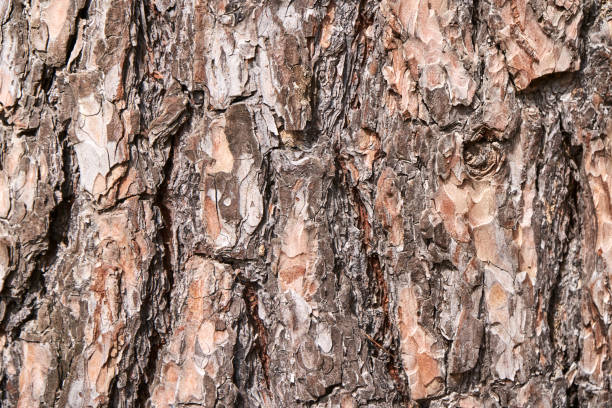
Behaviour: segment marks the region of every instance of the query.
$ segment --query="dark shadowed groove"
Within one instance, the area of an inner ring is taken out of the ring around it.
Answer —
[[[74,24],[74,32],[70,34],[68,38],[66,50],[66,57],[65,65],[69,70],[68,63],[71,56],[77,41],[78,37],[79,26],[80,20],[87,20],[89,17],[89,10],[92,0],[86,0],[82,8],[78,10]],[[73,60],[72,64],[77,63],[80,58],[80,55],[78,59]]]
[[[336,153],[335,161],[336,165],[341,171],[342,179],[340,184],[346,192],[347,197],[353,204],[353,209],[357,218],[357,226],[361,232],[362,250],[366,257],[367,275],[374,278],[376,285],[376,295],[377,302],[375,306],[381,308],[383,315],[383,324],[379,331],[371,336],[366,333],[367,337],[377,350],[382,351],[388,360],[386,364],[387,371],[394,384],[402,403],[409,403],[409,394],[406,388],[406,381],[402,379],[403,366],[398,352],[397,341],[394,336],[392,323],[389,310],[389,290],[378,254],[374,252],[370,240],[372,228],[368,216],[367,210],[361,198],[359,190],[356,186],[350,187],[349,179],[350,175],[345,163],[345,158]],[[393,341],[389,349],[381,346],[387,337],[391,337]]]
[[[146,286],[147,290],[147,298],[143,301],[142,322],[141,330],[138,335],[149,333],[149,349],[147,361],[144,371],[144,382],[141,378],[137,391],[136,406],[144,406],[150,398],[150,387],[159,367],[160,352],[165,342],[166,333],[159,330],[168,330],[172,325],[172,321],[167,322],[169,326],[163,329],[155,326],[155,319],[158,314],[168,312],[172,301],[171,296],[175,281],[174,277],[175,269],[178,265],[173,265],[172,258],[173,252],[172,248],[173,239],[172,232],[174,228],[172,216],[170,183],[176,159],[180,137],[189,125],[191,117],[191,112],[189,108],[185,114],[187,119],[170,138],[170,148],[167,160],[163,169],[163,179],[153,200],[153,206],[159,209],[162,220],[162,225],[158,231],[158,239],[162,245],[163,251],[160,257],[161,265],[149,269],[149,278]],[[158,278],[154,271],[164,271],[164,287],[161,295],[162,299],[159,303],[159,310],[149,310],[151,306],[157,303],[152,301],[152,296],[159,295],[153,291]]]
[[[245,309],[250,326],[253,328],[257,335],[255,342],[257,351],[261,364],[266,388],[270,389],[270,382],[269,367],[270,363],[267,349],[268,343],[268,337],[264,322],[259,316],[258,311],[258,302],[257,287],[256,283],[248,281],[242,281],[243,287],[242,295],[245,303]]]
[[[57,259],[60,243],[67,244],[67,236],[71,221],[72,208],[75,198],[72,167],[72,150],[67,137],[67,129],[59,133],[58,140],[62,163],[62,181],[57,187],[62,197],[49,214],[49,226],[47,230],[47,247],[39,256],[36,261],[36,266],[32,273],[21,286],[30,289],[19,298],[9,295],[12,280],[18,278],[15,274],[16,269],[6,277],[5,285],[0,296],[6,299],[10,299],[6,309],[8,314],[12,311],[18,313],[30,309],[18,322],[7,328],[6,321],[6,314],[0,324],[0,332],[5,332],[13,338],[18,338],[24,324],[36,317],[40,305],[35,301],[46,294],[45,280],[44,273],[50,269]]]

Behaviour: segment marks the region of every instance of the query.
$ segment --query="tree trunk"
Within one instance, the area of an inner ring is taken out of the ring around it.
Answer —
[[[237,407],[608,407],[612,405],[612,2],[591,0],[468,1],[402,0],[218,0],[0,0],[0,405],[4,407],[171,407],[176,406]]]

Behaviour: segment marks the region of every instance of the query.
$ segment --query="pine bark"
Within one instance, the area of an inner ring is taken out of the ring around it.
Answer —
[[[0,405],[4,407],[294,407],[612,407],[612,2],[591,0],[462,1],[408,0],[0,0]]]

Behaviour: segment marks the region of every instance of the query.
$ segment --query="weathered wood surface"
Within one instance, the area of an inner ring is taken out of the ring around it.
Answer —
[[[258,2],[247,0],[0,0],[0,405],[4,407],[262,406],[375,407],[608,407],[612,405],[612,2],[591,0],[381,0],[285,0]]]

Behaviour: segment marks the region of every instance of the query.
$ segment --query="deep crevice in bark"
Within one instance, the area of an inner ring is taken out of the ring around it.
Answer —
[[[8,326],[6,321],[11,320],[9,315],[4,315],[0,324],[0,332],[4,332],[14,339],[19,338],[23,325],[36,317],[39,305],[35,300],[44,296],[46,292],[44,273],[56,262],[60,243],[67,244],[67,236],[72,218],[72,206],[74,202],[74,193],[72,165],[72,151],[67,138],[67,130],[63,130],[58,137],[58,143],[61,147],[62,181],[58,187],[61,198],[49,215],[49,226],[46,238],[46,248],[37,258],[35,262],[36,266],[32,272],[20,286],[29,290],[20,292],[21,298],[16,298],[9,294],[14,280],[20,277],[16,275],[17,269],[14,269],[6,278],[1,295],[4,301],[8,301],[6,312],[16,315],[22,315]]]
[[[69,37],[67,42],[66,53],[66,60],[64,64],[67,68],[71,68],[68,65],[78,38],[79,30],[79,26],[80,20],[85,20],[89,19],[89,10],[92,0],[85,0],[83,7],[77,11],[76,17],[74,23],[74,31]],[[78,65],[80,58],[80,56],[73,60],[72,64]]]
[[[242,294],[245,304],[245,309],[248,321],[255,333],[256,339],[255,338],[256,349],[262,368],[262,372],[264,379],[266,388],[270,389],[270,382],[269,365],[270,363],[267,349],[268,337],[267,331],[264,323],[258,313],[258,306],[257,285],[253,282],[242,280],[243,290]]]
[[[364,333],[377,350],[384,352],[383,358],[387,360],[386,365],[387,373],[393,381],[399,398],[406,404],[409,400],[409,394],[406,388],[406,381],[402,379],[403,366],[398,352],[399,348],[394,334],[389,312],[389,298],[388,287],[378,254],[373,249],[370,240],[372,231],[366,207],[361,199],[359,190],[356,185],[351,186],[350,175],[345,163],[346,158],[336,151],[335,162],[336,168],[340,170],[341,180],[339,188],[344,191],[348,201],[353,203],[353,211],[356,217],[357,227],[361,231],[362,247],[366,261],[368,278],[373,278],[375,285],[375,301],[370,305],[382,309],[382,325],[376,333],[368,334],[368,330],[364,329]],[[393,339],[389,349],[381,345],[386,344],[389,337]]]
[[[159,368],[160,360],[160,353],[166,341],[166,331],[172,327],[172,321],[165,322],[169,327],[157,327],[157,317],[171,308],[172,300],[172,291],[174,287],[174,280],[175,268],[180,268],[179,264],[174,264],[172,256],[180,262],[179,255],[174,253],[174,246],[178,250],[178,245],[173,246],[174,236],[173,238],[174,225],[172,217],[172,210],[168,203],[172,195],[170,188],[176,158],[181,137],[185,129],[189,127],[191,113],[189,109],[185,114],[187,118],[170,138],[168,156],[163,168],[163,178],[153,200],[153,204],[160,212],[162,223],[158,233],[158,239],[163,247],[159,266],[154,262],[149,272],[149,279],[146,286],[147,298],[143,301],[144,309],[143,317],[144,326],[142,330],[149,331],[149,347],[147,361],[143,374],[145,378],[138,384],[136,404],[143,407],[151,397],[149,388]],[[154,289],[157,285],[156,270],[164,273],[162,293],[154,293]],[[161,296],[161,302],[152,302],[153,296]],[[158,310],[149,310],[151,305],[158,305]]]

